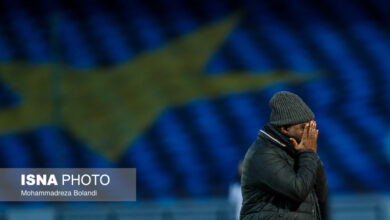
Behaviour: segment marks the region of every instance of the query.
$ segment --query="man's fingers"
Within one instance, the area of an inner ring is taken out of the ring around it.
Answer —
[[[297,142],[294,138],[290,138],[290,140],[293,144],[295,149],[296,148],[298,147],[298,143]]]
[[[311,139],[313,135],[313,124],[311,120],[309,123],[309,125],[307,135],[307,139]]]
[[[306,123],[304,129],[303,133],[302,140],[306,140],[308,136],[309,127],[309,123]]]
[[[309,132],[310,136],[315,136],[316,134],[315,122],[313,121],[311,121],[310,124],[310,128]]]
[[[315,125],[314,121],[311,121],[310,124],[310,130],[312,133],[315,129]]]
[[[314,132],[314,139],[316,143],[318,139],[318,132],[320,131],[316,130]]]

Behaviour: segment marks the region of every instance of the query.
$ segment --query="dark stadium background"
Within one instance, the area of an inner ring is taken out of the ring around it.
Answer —
[[[267,122],[270,112],[267,100],[277,91],[288,90],[299,94],[314,111],[320,132],[318,148],[327,173],[330,193],[329,211],[339,212],[358,213],[364,208],[373,207],[373,214],[363,219],[384,219],[388,205],[377,201],[386,201],[390,187],[390,3],[384,0],[360,1],[310,1],[306,0],[246,1],[201,0],[195,1],[166,0],[152,1],[114,0],[110,1],[68,0],[61,1],[39,0],[35,1],[0,0],[0,164],[1,168],[102,167],[129,167],[137,169],[137,203],[87,203],[85,207],[132,207],[138,204],[146,213],[151,202],[169,210],[190,201],[219,202],[228,196],[229,185],[237,179],[237,165],[263,125]],[[77,203],[62,204],[40,203],[1,203],[2,216],[7,220],[8,210],[57,210],[81,206]],[[361,200],[363,205],[350,209],[335,205],[339,198],[348,200],[343,205]],[[162,219],[176,219],[172,213],[162,211]]]

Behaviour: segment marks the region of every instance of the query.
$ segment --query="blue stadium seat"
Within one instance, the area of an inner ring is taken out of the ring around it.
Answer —
[[[31,153],[27,151],[28,147],[25,143],[22,142],[21,138],[15,135],[10,134],[6,134],[0,137],[0,149],[2,157],[2,161],[3,159],[6,166],[6,168],[20,168],[31,167],[33,164],[33,159]]]
[[[87,45],[86,41],[82,38],[82,34],[79,28],[75,22],[71,17],[66,14],[61,14],[58,19],[59,19],[58,23],[58,29],[59,41],[62,43],[64,52],[65,59],[73,66],[77,68],[85,68],[92,67],[96,65],[96,58],[89,49],[86,45]]]
[[[229,40],[230,46],[235,54],[236,54],[237,58],[243,65],[241,68],[245,70],[252,70],[260,72],[266,72],[271,71],[272,67],[267,57],[261,49],[256,45],[256,41],[247,33],[241,29],[237,29],[231,36]]]
[[[72,161],[73,157],[69,151],[71,150],[67,147],[56,129],[46,126],[44,126],[39,128],[34,131],[34,135],[37,140],[37,145],[40,149],[41,155],[42,156],[46,166],[49,168],[56,168],[73,167],[74,161]]]

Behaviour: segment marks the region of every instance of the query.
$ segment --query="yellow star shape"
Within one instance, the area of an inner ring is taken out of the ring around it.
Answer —
[[[93,149],[101,153],[111,160],[116,160],[136,137],[151,124],[165,107],[175,105],[181,105],[192,99],[203,97],[219,96],[223,93],[257,88],[280,81],[295,81],[307,80],[295,74],[281,71],[272,73],[252,74],[248,72],[236,74],[229,73],[213,77],[202,74],[202,70],[212,54],[224,42],[225,38],[238,22],[240,15],[236,14],[222,20],[208,25],[187,35],[177,39],[156,50],[141,54],[124,64],[111,68],[97,68],[86,70],[77,70],[61,65],[61,75],[59,93],[61,98],[59,107],[55,104],[52,92],[52,66],[48,65],[33,66],[22,63],[0,64],[0,76],[16,91],[22,95],[22,102],[20,106],[10,107],[0,111],[0,132],[7,132],[33,128],[42,124],[50,124],[54,122],[54,109],[60,107],[61,125],[71,131],[73,135],[86,142]]]

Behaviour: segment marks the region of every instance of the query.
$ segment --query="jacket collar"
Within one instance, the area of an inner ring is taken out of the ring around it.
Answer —
[[[287,147],[285,146],[287,145],[278,140],[274,137],[265,131],[261,130],[260,129],[260,133],[264,134],[265,137],[274,142],[278,144],[283,147]]]

